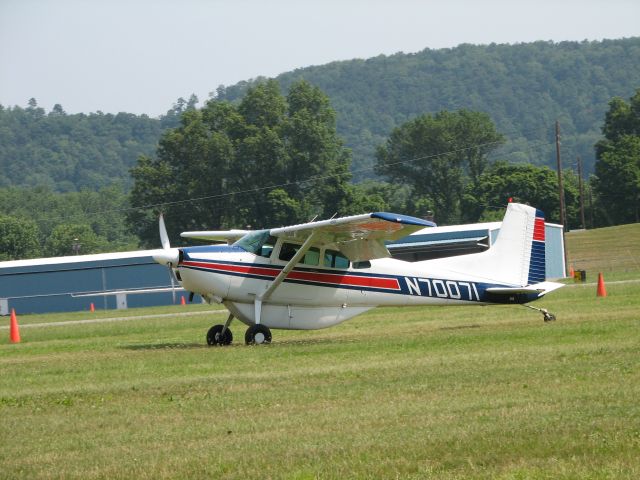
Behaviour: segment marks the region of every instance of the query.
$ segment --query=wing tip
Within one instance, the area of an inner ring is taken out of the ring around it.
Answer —
[[[404,224],[409,225],[413,225],[427,227],[433,227],[437,226],[435,222],[407,215],[388,212],[375,212],[371,214],[371,218],[376,218],[391,222]]]

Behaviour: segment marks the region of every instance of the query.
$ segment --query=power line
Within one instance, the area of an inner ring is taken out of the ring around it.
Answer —
[[[337,178],[347,175],[351,176],[375,170],[377,166],[373,165],[342,173],[317,175],[301,180],[229,192],[165,202],[161,202],[134,207],[130,206],[121,208],[83,212],[75,212],[68,215],[61,215],[40,220],[40,223],[54,223],[59,221],[71,219],[75,217],[82,218],[133,211],[141,211],[183,204],[196,203],[211,200],[226,198],[238,195],[254,194],[262,191],[301,185],[333,178]],[[502,144],[502,140],[477,144],[448,151],[397,161],[387,165],[409,164],[449,155],[461,153],[468,150]],[[533,141],[527,139],[527,149],[516,150],[503,154],[507,156],[519,153],[526,153],[531,154],[536,150],[548,148],[553,144],[553,140],[546,141],[542,140]],[[518,138],[506,140],[503,145],[506,146],[513,143],[520,142],[532,133],[543,133],[540,127],[523,132],[515,129],[510,134],[519,134]],[[550,133],[546,128],[544,133]]]
[[[149,204],[134,207],[130,206],[121,208],[88,212],[78,212],[67,215],[58,215],[58,221],[77,217],[89,217],[114,213],[120,213],[139,210],[140,211],[183,204],[195,203],[210,200],[220,199],[239,195],[254,194],[262,191],[283,188],[325,180],[375,170],[375,166],[365,167],[352,171],[342,173],[321,175],[316,175],[299,181],[275,184],[236,191],[183,199],[179,200]],[[453,154],[461,153],[468,150],[501,144],[501,141],[494,141],[481,144],[477,144],[448,151],[402,160],[388,164],[389,166],[414,163]],[[547,147],[553,143],[552,141],[548,142],[538,141],[538,145],[530,146],[528,151],[544,147]],[[57,219],[48,217],[49,222],[55,222]],[[525,151],[521,150],[519,151],[510,152],[511,154]],[[506,143],[510,143],[509,139]]]

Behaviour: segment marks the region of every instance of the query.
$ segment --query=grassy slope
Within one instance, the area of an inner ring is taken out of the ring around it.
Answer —
[[[595,278],[596,272],[614,272],[618,274],[625,272],[640,272],[640,223],[618,226],[586,231],[576,231],[568,233],[566,237],[568,263],[576,269],[586,270],[590,278]]]
[[[21,345],[0,344],[0,478],[428,478],[637,478],[640,474],[640,380],[639,283],[610,284],[608,298],[596,298],[594,287],[564,287],[539,303],[557,313],[559,321],[545,325],[538,314],[516,306],[487,307],[379,309],[330,330],[314,332],[275,332],[273,345],[258,347],[204,348],[204,331],[221,315],[147,319],[116,323],[23,329]],[[236,324],[232,332],[241,340],[245,328]],[[614,252],[613,245],[602,245],[595,250]],[[603,232],[586,232],[583,239]]]

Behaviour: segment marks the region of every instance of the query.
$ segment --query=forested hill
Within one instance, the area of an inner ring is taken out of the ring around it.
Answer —
[[[36,99],[31,99],[27,108],[0,106],[0,187],[11,186],[46,186],[57,191],[76,191],[84,188],[94,190],[119,182],[126,188],[131,184],[129,169],[135,165],[140,154],[154,155],[160,135],[167,128],[177,126],[180,113],[189,108],[193,108],[197,99],[192,98],[188,103],[182,99],[160,119],[154,119],[147,116],[127,113],[107,114],[100,112],[88,114],[67,114],[61,105],[57,105],[48,113],[38,106]]]
[[[628,39],[587,42],[538,42],[525,44],[476,46],[464,45],[449,49],[426,50],[413,54],[383,55],[365,60],[340,61],[281,74],[277,79],[285,89],[297,79],[304,78],[328,94],[338,114],[338,132],[353,150],[353,167],[357,180],[371,175],[376,145],[383,143],[393,128],[420,114],[464,108],[488,113],[499,129],[510,140],[497,154],[502,159],[552,165],[555,160],[554,140],[554,121],[560,120],[563,148],[568,166],[581,154],[588,172],[593,170],[594,158],[593,145],[600,137],[604,114],[612,97],[629,98],[640,85],[640,36]],[[249,86],[260,79],[217,89],[219,99],[237,100]]]
[[[560,120],[565,163],[569,167],[578,154],[582,156],[587,172],[593,172],[594,145],[601,137],[601,128],[610,99],[615,96],[628,99],[640,85],[640,37],[627,39],[592,42],[540,42],[513,45],[461,46],[453,48],[338,62],[296,70],[276,77],[285,92],[294,81],[302,78],[319,87],[328,95],[337,113],[338,133],[353,151],[352,168],[356,181],[373,175],[374,149],[386,140],[393,128],[418,115],[462,108],[488,113],[508,141],[495,156],[507,160],[553,165],[555,160],[553,137],[554,121]],[[166,128],[177,126],[181,112],[194,107],[198,99],[192,96],[188,102],[182,99],[160,119],[125,113],[66,114],[60,105],[46,113],[33,98],[26,107],[0,107],[0,187],[46,185],[57,191],[71,191],[86,188],[96,189],[114,183],[131,184],[129,172],[140,154],[154,155],[159,137]],[[218,99],[237,100],[258,79],[218,89]]]

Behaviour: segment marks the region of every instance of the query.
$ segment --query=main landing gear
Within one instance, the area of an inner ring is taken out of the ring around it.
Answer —
[[[207,333],[206,338],[207,344],[211,346],[218,346],[230,345],[233,340],[233,336],[229,326],[234,317],[231,313],[224,325],[220,324],[212,326]],[[248,345],[252,345],[267,344],[271,343],[272,335],[269,328],[261,324],[249,326],[245,334],[245,343]]]
[[[548,311],[547,309],[534,307],[529,305],[523,304],[523,306],[539,312],[543,314],[543,316],[544,322],[556,321],[556,316]]]
[[[271,343],[272,336],[269,328],[261,324],[257,324],[249,327],[245,334],[245,343],[248,345],[267,344]]]
[[[233,336],[231,331],[222,324],[218,324],[210,328],[206,336],[207,344],[211,346],[216,345],[227,345],[231,344],[233,340]]]

